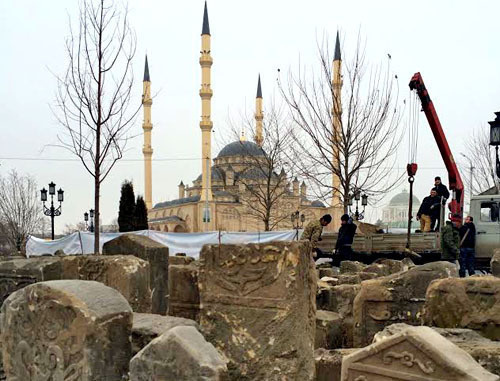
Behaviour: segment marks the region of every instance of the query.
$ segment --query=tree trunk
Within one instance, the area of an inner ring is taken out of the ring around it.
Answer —
[[[95,176],[95,193],[94,204],[95,212],[94,217],[95,215],[94,226],[94,254],[99,254],[100,244],[100,192],[100,188],[99,177]]]

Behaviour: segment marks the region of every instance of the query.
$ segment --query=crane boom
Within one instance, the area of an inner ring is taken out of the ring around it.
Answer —
[[[460,223],[462,219],[464,199],[464,186],[456,164],[437,114],[436,110],[422,79],[420,72],[418,72],[413,75],[409,84],[410,89],[416,91],[419,97],[425,114],[431,129],[448,172],[449,188],[452,192],[452,199],[449,205],[450,210],[452,215],[456,214],[460,215]]]

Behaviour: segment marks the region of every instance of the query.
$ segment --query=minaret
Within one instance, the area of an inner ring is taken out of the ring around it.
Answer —
[[[341,95],[342,82],[341,71],[341,64],[342,64],[340,47],[339,34],[337,30],[336,41],[333,64],[332,92],[333,98],[332,116],[333,140],[333,166],[339,170],[340,170],[339,159],[339,148],[337,143],[341,137],[342,122],[341,121],[342,110]],[[331,206],[337,209],[343,209],[339,191],[341,184],[339,176],[332,172],[332,184],[333,188]]]
[[[151,162],[153,150],[151,144],[151,132],[152,128],[151,117],[151,108],[152,104],[151,91],[151,84],[147,56],[146,54],[143,84],[143,95],[142,100],[144,116],[143,124],[144,138],[143,152],[144,158],[144,172],[145,180],[144,190],[146,206],[148,210],[152,208],[152,162]]]
[[[207,7],[207,3],[205,2],[202,30],[201,37],[201,55],[199,60],[201,68],[202,84],[199,92],[201,99],[201,115],[200,128],[202,132],[202,188],[200,200],[206,203],[204,209],[203,222],[209,222],[209,203],[212,199],[211,184],[211,133],[213,125],[211,118],[211,100],[213,93],[211,87],[211,68],[213,61],[211,55],[211,46],[210,48],[211,39]]]
[[[263,136],[262,132],[263,120],[262,101],[262,97],[261,82],[260,75],[259,73],[258,82],[256,100],[256,114],[255,112],[256,128],[255,141],[257,145],[262,146],[263,142]]]

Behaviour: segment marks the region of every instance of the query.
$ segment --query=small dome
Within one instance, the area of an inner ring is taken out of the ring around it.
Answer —
[[[325,207],[324,203],[323,202],[319,200],[316,200],[311,203],[311,206],[316,207]]]
[[[265,154],[264,150],[256,144],[252,142],[248,141],[235,141],[225,146],[218,154],[217,158],[235,156],[264,156]]]
[[[402,192],[396,195],[390,200],[389,205],[390,206],[397,206],[406,205],[407,207],[409,200],[409,194],[408,192],[405,188]],[[419,205],[420,203],[419,199],[414,195],[413,196],[413,205],[415,208],[415,205]]]

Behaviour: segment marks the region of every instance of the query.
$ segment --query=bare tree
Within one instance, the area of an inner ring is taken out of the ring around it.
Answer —
[[[24,254],[27,239],[38,227],[43,214],[41,208],[41,204],[37,198],[37,186],[35,181],[30,175],[19,175],[14,169],[5,177],[0,177],[0,221],[3,233],[7,237],[11,250],[19,246]]]
[[[81,222],[77,222],[75,225],[66,223],[64,229],[63,234],[66,235],[73,234],[71,233],[82,231],[87,231],[87,226],[85,222],[79,221]]]
[[[497,193],[499,189],[499,184],[496,176],[495,159],[495,155],[494,151],[490,145],[489,129],[485,127],[477,127],[465,141],[465,146],[466,152],[461,155],[467,160],[461,167],[464,170],[471,171],[472,166],[472,176],[465,176],[464,181],[467,187],[474,194],[478,194],[494,187]]]
[[[352,59],[343,60],[342,91],[338,91],[338,84],[333,84],[333,60],[328,48],[328,38],[318,45],[319,63],[316,70],[306,71],[299,67],[298,73],[294,74],[290,72],[285,83],[279,82],[281,92],[290,110],[290,114],[295,126],[293,134],[294,149],[289,151],[290,162],[294,163],[301,176],[308,178],[317,196],[323,199],[329,199],[334,194],[338,194],[346,212],[348,207],[348,196],[351,190],[358,189],[372,196],[371,200],[377,200],[401,182],[404,173],[396,169],[395,157],[403,135],[399,128],[401,117],[401,112],[398,102],[397,78],[390,69],[390,55],[385,65],[366,65],[363,45],[359,37]],[[340,181],[338,186],[334,186],[331,176],[337,176]],[[340,55],[340,45],[336,53]]]
[[[56,115],[59,121],[64,127],[65,133],[59,137],[60,145],[66,148],[80,159],[84,167],[94,179],[95,239],[94,252],[99,253],[100,187],[117,161],[122,158],[130,128],[136,115],[140,108],[139,102],[132,104],[131,93],[133,85],[132,60],[135,54],[136,40],[128,21],[128,11],[109,0],[82,0],[78,19],[79,27],[76,34],[70,26],[70,36],[66,42],[66,50],[68,58],[68,67],[64,76],[58,78],[57,104],[59,111]]]
[[[263,223],[265,231],[270,231],[276,228],[279,223],[290,216],[289,211],[283,208],[284,198],[290,194],[289,185],[290,173],[284,169],[289,167],[285,153],[292,141],[290,127],[286,125],[283,116],[282,107],[276,106],[275,102],[270,102],[263,123],[262,133],[263,141],[259,149],[255,150],[255,145],[246,145],[243,138],[242,145],[242,151],[246,159],[245,169],[238,174],[238,183],[240,187],[237,196],[239,200],[245,207],[247,213]],[[256,136],[255,121],[244,115],[243,120],[244,131],[249,132],[248,136]],[[236,128],[232,122],[233,137],[240,138],[242,132],[241,128]]]

